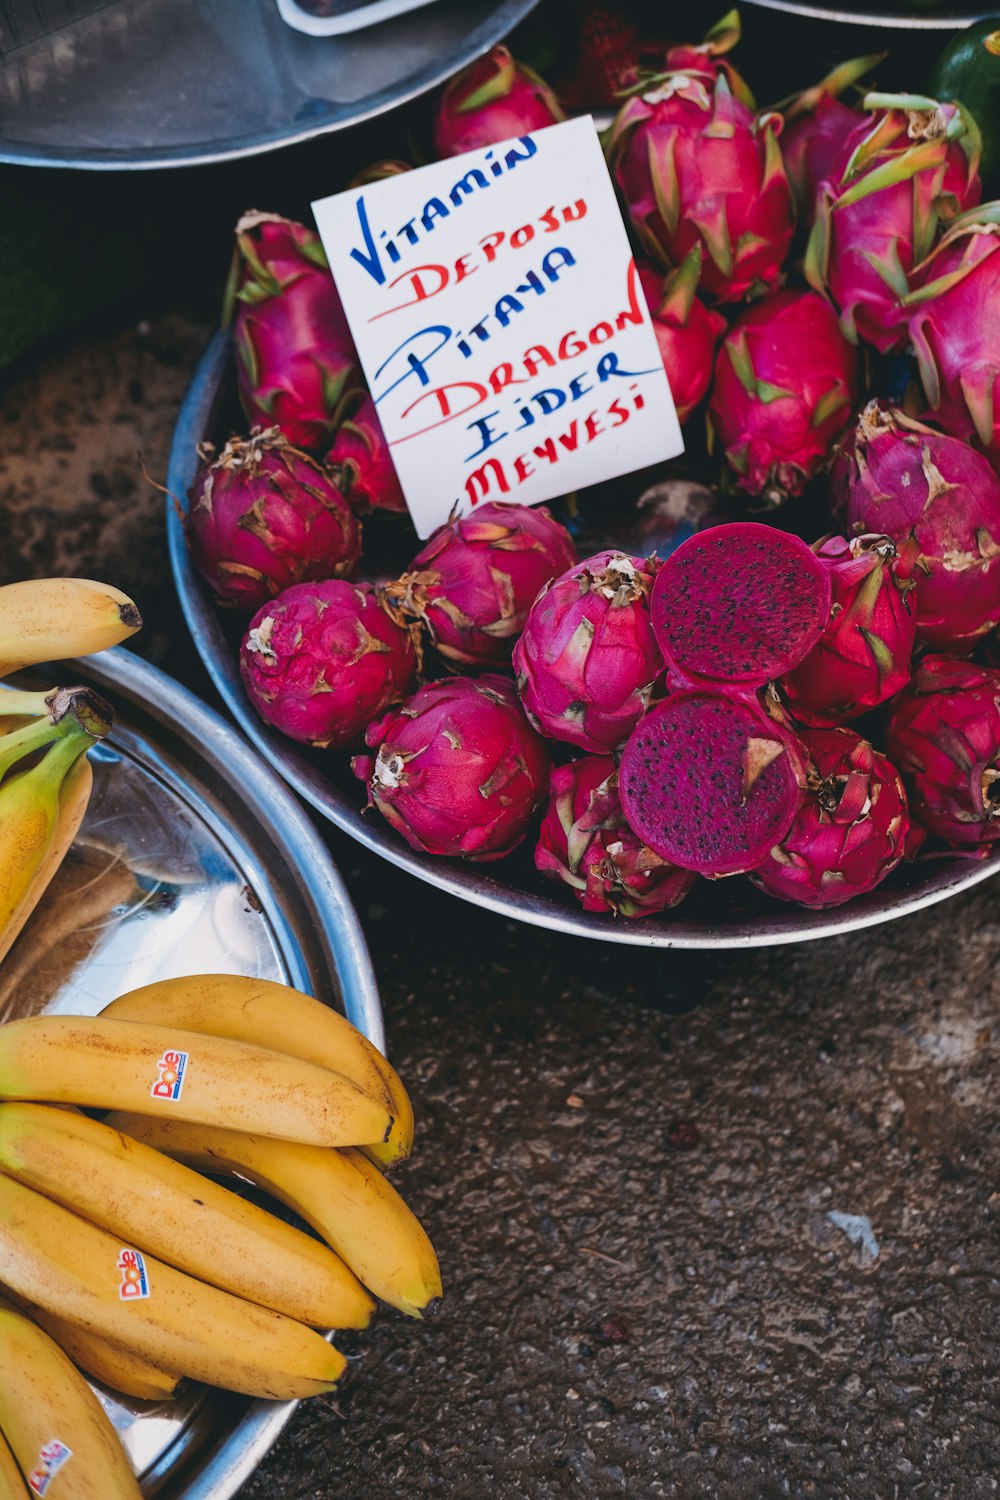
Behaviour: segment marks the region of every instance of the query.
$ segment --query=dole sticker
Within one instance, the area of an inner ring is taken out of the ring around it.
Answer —
[[[144,1258],[141,1252],[124,1246],[119,1254],[117,1265],[121,1278],[119,1289],[120,1300],[133,1301],[150,1297],[149,1282]]]
[[[151,1097],[175,1102],[181,1095],[185,1077],[189,1054],[182,1051],[166,1050],[157,1063],[159,1075],[157,1081],[151,1086]]]
[[[73,1455],[71,1449],[58,1439],[52,1439],[44,1445],[40,1451],[38,1462],[28,1475],[27,1480],[30,1491],[35,1495],[44,1496],[57,1473]]]

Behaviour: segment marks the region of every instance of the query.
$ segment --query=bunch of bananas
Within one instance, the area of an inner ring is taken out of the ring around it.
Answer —
[[[427,1235],[384,1172],[411,1152],[414,1116],[405,1089],[386,1059],[340,1014],[285,985],[242,977],[213,975],[160,981],[122,996],[96,1018],[41,1015],[0,1026],[0,1500],[23,1499],[33,1471],[57,1465],[66,1500],[115,1500],[140,1493],[111,1428],[79,1370],[134,1398],[167,1399],[184,1376],[256,1397],[294,1399],[334,1388],[346,1360],[318,1331],[367,1327],[377,1298],[416,1318],[432,1312],[441,1296],[440,1268]],[[296,1212],[319,1239],[212,1180],[227,1174],[250,1181]]]

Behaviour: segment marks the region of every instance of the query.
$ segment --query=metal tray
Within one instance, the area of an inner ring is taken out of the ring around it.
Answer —
[[[905,0],[872,9],[847,4],[835,5],[816,4],[809,0],[745,0],[749,5],[808,19],[832,23],[841,26],[865,26],[907,31],[957,31],[997,13],[994,9],[964,5],[936,5],[930,10],[907,4]]]
[[[287,982],[339,1007],[379,1048],[385,1048],[381,1006],[364,936],[343,884],[310,820],[283,784],[220,716],[162,672],[126,650],[117,649],[89,659],[60,664],[46,680],[89,681],[114,703],[117,718],[110,738],[91,752],[95,788],[74,849],[0,968],[0,1021],[40,1011],[96,1014],[116,996],[147,981],[201,971],[244,973]],[[113,1398],[97,1389],[137,1469],[148,1500],[227,1500],[246,1481],[285,1427],[297,1404],[256,1401],[195,1385],[187,1393],[164,1405]]]
[[[949,897],[1000,871],[1000,846],[983,861],[956,855],[903,866],[875,891],[840,908],[817,912],[772,901],[742,881],[702,882],[677,910],[636,921],[583,912],[566,888],[545,880],[533,869],[530,842],[500,864],[480,865],[416,854],[376,812],[362,815],[363,790],[347,768],[347,757],[307,751],[264,725],[243,693],[236,656],[240,622],[215,606],[210,591],[192,565],[175,499],[167,499],[167,525],[171,565],[182,608],[197,649],[226,706],[257,749],[301,796],[345,833],[399,867],[442,890],[507,917],[557,931],[633,945],[687,948],[733,948],[791,943],[859,929],[911,913]],[[229,397],[230,339],[224,330],[212,339],[196,370],[179,415],[171,450],[167,488],[182,508],[197,467],[196,446],[204,437],[216,438],[223,407]],[[630,545],[617,534],[603,545]]]

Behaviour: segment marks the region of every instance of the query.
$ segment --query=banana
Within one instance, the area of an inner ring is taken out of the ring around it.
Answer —
[[[358,1150],[329,1150],[225,1130],[196,1127],[174,1120],[157,1120],[115,1112],[105,1123],[197,1168],[213,1172],[229,1170],[264,1189],[292,1209],[327,1241],[375,1296],[413,1317],[431,1313],[443,1293],[438,1261],[424,1229],[388,1179]]]
[[[120,1108],[258,1132],[321,1145],[344,1145],[386,1139],[393,1123],[388,1111],[341,1074],[262,1048],[166,1026],[89,1017],[44,1015],[15,1020],[0,1028],[0,1098],[69,1103],[104,1109]]]
[[[0,1427],[33,1494],[45,1495],[52,1483],[54,1496],[64,1496],[68,1500],[141,1500],[141,1490],[113,1426],[87,1382],[55,1342],[33,1322],[10,1305],[0,1302],[0,1366],[9,1377],[0,1381]]]
[[[413,1137],[413,1110],[405,1089],[394,1069],[371,1042],[341,1014],[314,998],[276,982],[235,975],[212,974],[169,979],[146,985],[116,999],[101,1014],[106,1017],[140,1021],[155,1021],[265,1047],[341,1072],[386,1107],[395,1120],[387,1142],[365,1145],[365,1153],[387,1167],[410,1154]]]
[[[84,1115],[42,1104],[0,1102],[0,1170],[120,1237],[123,1241],[219,1288],[319,1328],[367,1328],[375,1304],[339,1256],[307,1234],[163,1154]]]
[[[344,1357],[311,1328],[208,1285],[141,1252],[14,1179],[0,1175],[0,1263],[4,1280],[16,1295],[139,1355],[158,1369],[259,1398],[293,1400],[333,1389],[346,1367]],[[0,1427],[11,1436],[1,1414]]]
[[[0,1500],[30,1500],[29,1493],[14,1456],[1,1431],[0,1433]]]
[[[182,1377],[161,1371],[133,1353],[55,1315],[26,1302],[21,1309],[48,1334],[80,1369],[116,1393],[140,1400],[162,1402],[169,1401],[176,1393]]]
[[[68,773],[60,789],[58,807],[53,834],[46,854],[39,865],[36,873],[0,932],[0,963],[4,959],[64,861],[76,837],[89,804],[93,782],[92,768],[85,756],[81,756]]]
[[[141,617],[132,599],[114,587],[91,580],[74,578],[25,580],[0,587],[0,677],[36,663],[89,655],[121,643],[141,627]]]

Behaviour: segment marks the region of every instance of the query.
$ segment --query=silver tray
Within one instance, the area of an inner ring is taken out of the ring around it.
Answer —
[[[90,682],[113,702],[117,714],[111,737],[91,752],[95,787],[74,849],[0,968],[0,1021],[40,1011],[95,1014],[118,995],[145,982],[199,971],[245,973],[289,983],[339,1007],[381,1049],[385,1045],[378,991],[363,934],[344,885],[312,823],[284,785],[221,717],[166,675],[125,649],[58,666],[46,680]],[[159,1404],[114,1399],[97,1389],[152,1500],[227,1500],[245,1482],[284,1429],[297,1404],[256,1401],[195,1385],[175,1400]]]
[[[918,30],[957,31],[995,14],[995,9],[962,5],[941,5],[929,10],[908,7],[903,3],[872,9],[856,9],[849,5],[815,4],[808,0],[746,0],[747,4],[804,18],[846,26],[865,26],[910,31]]]
[[[777,903],[754,891],[746,881],[702,882],[677,910],[635,921],[583,912],[566,887],[543,880],[532,867],[531,840],[512,856],[496,865],[479,865],[416,854],[376,812],[362,815],[363,789],[347,769],[347,756],[308,752],[263,724],[243,692],[232,636],[233,627],[192,565],[177,505],[167,499],[167,525],[171,565],[182,608],[196,646],[218,692],[244,733],[277,771],[315,809],[361,844],[427,883],[502,916],[565,933],[634,945],[687,948],[732,948],[790,943],[856,930],[915,912],[968,888],[1000,871],[1000,846],[984,860],[949,855],[900,868],[875,891],[842,907],[818,912]],[[183,508],[197,467],[196,446],[204,437],[215,438],[229,391],[230,339],[224,330],[213,338],[199,363],[181,409],[171,449],[167,488]],[[603,545],[617,544],[612,536]]]

